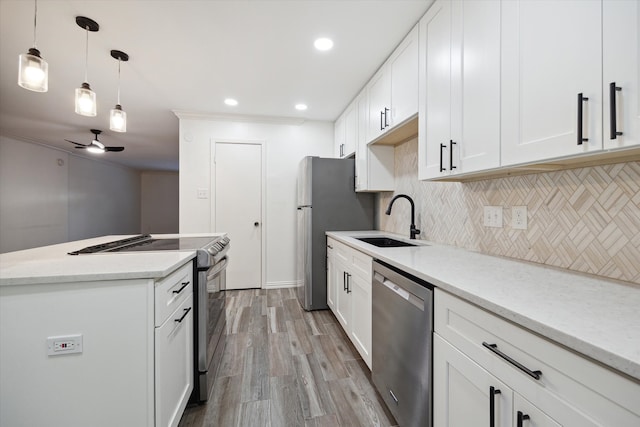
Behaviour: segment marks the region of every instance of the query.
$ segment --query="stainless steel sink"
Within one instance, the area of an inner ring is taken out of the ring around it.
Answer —
[[[398,247],[419,246],[416,244],[410,243],[405,241],[397,240],[392,238],[386,237],[356,237],[356,239],[375,246],[383,248],[394,247]]]

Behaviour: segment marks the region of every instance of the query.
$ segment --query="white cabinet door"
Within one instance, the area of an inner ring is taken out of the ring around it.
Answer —
[[[492,406],[489,400],[493,399],[493,414],[495,427],[512,427],[513,399],[513,391],[503,383],[489,373],[438,335],[434,333],[433,370],[433,426],[446,427],[489,426]]]
[[[390,105],[391,109],[390,126],[392,127],[402,123],[411,117],[418,113],[418,26],[416,25],[394,52],[390,58],[388,65],[390,73],[391,95]]]
[[[191,294],[167,319],[164,324],[155,330],[155,397],[156,427],[177,426],[179,422],[193,388],[193,298]]]
[[[386,128],[390,126],[391,86],[390,75],[387,71],[387,69],[384,65],[371,79],[368,86],[368,99],[369,105],[368,124],[367,143],[377,138],[385,132]]]
[[[500,167],[500,67],[501,63],[500,46],[500,27],[501,11],[500,0],[474,0],[452,2],[452,41],[454,57],[452,59],[452,127],[453,153],[449,152],[450,158],[445,162],[451,174],[466,173]]]
[[[602,149],[602,85],[601,2],[592,0],[502,0],[502,108],[501,145],[502,165],[511,165],[580,154]],[[589,99],[579,103],[579,93]],[[582,108],[582,121],[580,122],[578,110]],[[584,141],[579,141],[581,131]]]
[[[334,312],[339,322],[348,335],[351,327],[351,299],[350,295],[347,291],[347,267],[343,261],[336,257],[335,265],[337,278],[336,285],[336,295],[335,304],[336,308]]]
[[[332,239],[327,239],[327,304],[331,310],[336,311],[336,301],[338,278],[335,262],[335,256],[334,249],[335,241]]]
[[[357,103],[355,100],[347,109],[343,115],[344,119],[345,135],[343,152],[341,157],[348,157],[355,154],[358,134],[358,114]]]
[[[419,36],[421,41],[420,47],[419,124],[418,175],[420,179],[434,178],[448,173],[443,164],[449,157],[449,143],[451,139],[451,78],[452,40],[451,2],[447,0],[440,0],[432,5],[420,22]]]
[[[639,95],[640,85],[639,52],[640,3],[636,0],[620,0],[614,1],[604,0],[603,5],[603,49],[604,139],[604,149],[611,149],[627,147],[640,144],[640,99]],[[611,83],[615,83],[613,93],[613,103],[616,120],[612,121],[612,101],[610,87]],[[611,127],[613,121],[615,129]],[[622,132],[621,136],[615,133]]]
[[[338,119],[334,124],[334,156],[338,158],[342,156],[344,149],[346,137],[346,132],[344,115],[341,115]]]
[[[351,296],[352,304],[351,339],[367,365],[371,368],[372,347],[372,284],[370,278],[367,280],[359,275],[350,275],[348,278],[348,290]]]

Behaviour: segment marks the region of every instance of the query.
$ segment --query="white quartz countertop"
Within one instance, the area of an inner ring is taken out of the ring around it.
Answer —
[[[394,248],[378,248],[353,237],[379,236],[384,235],[407,241],[406,237],[379,231],[327,232],[327,235],[337,240],[382,261],[386,262],[513,322],[630,376],[640,381],[640,286],[595,277],[550,267],[472,252],[467,250],[420,240],[414,240],[421,246]]]
[[[196,250],[182,250],[153,252],[107,253],[76,255],[68,255],[68,252],[99,244],[130,237],[130,235],[113,235],[0,254],[0,286],[59,283],[131,279],[154,279],[163,277],[196,256]],[[184,237],[213,237],[225,235],[222,233],[207,233],[205,234],[171,234],[153,235],[153,237],[169,238]]]

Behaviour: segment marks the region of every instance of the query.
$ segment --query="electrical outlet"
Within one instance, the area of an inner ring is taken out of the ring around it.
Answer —
[[[206,188],[198,188],[197,191],[197,198],[200,199],[208,199],[208,189]]]
[[[513,206],[512,209],[512,219],[511,224],[513,229],[521,229],[526,230],[528,226],[527,217],[527,206]]]
[[[83,335],[71,335],[67,336],[47,337],[47,354],[51,356],[58,355],[76,353],[83,353]]]
[[[484,206],[483,222],[484,226],[488,227],[503,228],[503,214],[501,206]]]

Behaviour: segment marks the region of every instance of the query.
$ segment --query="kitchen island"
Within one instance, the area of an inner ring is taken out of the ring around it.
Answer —
[[[479,392],[476,402],[456,403],[463,406],[477,404],[489,407],[489,387],[507,389],[506,382],[515,392],[502,394],[503,405],[514,404],[522,393],[555,416],[557,421],[535,425],[629,425],[638,425],[640,392],[640,286],[510,259],[481,254],[462,249],[378,231],[327,232],[328,241],[338,242],[435,285],[434,320],[434,425],[470,425],[452,421],[446,417],[455,411],[455,388],[465,383],[463,394],[473,395],[469,387]],[[379,248],[357,238],[387,236],[414,243],[418,246]],[[532,377],[522,374],[521,369],[497,356],[496,349],[526,361],[525,365],[542,371]],[[606,418],[610,415],[621,414],[619,418]],[[567,416],[572,422],[558,421]],[[500,378],[493,383],[488,378]]]
[[[171,420],[166,425],[177,425],[193,385],[193,296],[192,291],[194,250],[126,253],[107,253],[71,256],[68,252],[129,236],[106,236],[0,255],[0,421],[0,425],[23,426],[47,425],[84,426],[144,426],[165,425],[159,418]]]

